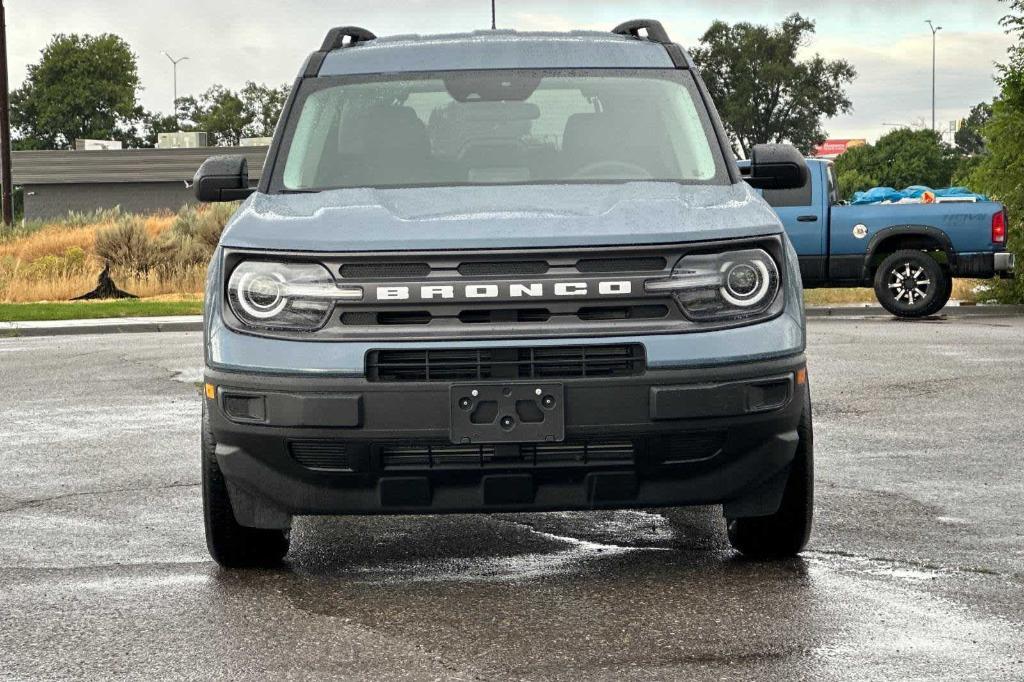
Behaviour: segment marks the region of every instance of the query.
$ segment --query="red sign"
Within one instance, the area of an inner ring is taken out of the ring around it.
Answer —
[[[866,139],[830,139],[817,146],[812,155],[817,158],[833,158],[840,155],[851,148],[866,145]]]

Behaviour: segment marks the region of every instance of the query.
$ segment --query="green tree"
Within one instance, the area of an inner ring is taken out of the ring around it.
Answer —
[[[960,153],[970,156],[984,152],[983,128],[992,115],[992,104],[983,102],[974,106],[965,120],[964,125],[956,131],[954,141]]]
[[[187,97],[178,99],[178,114],[183,123],[182,129],[204,131],[210,134],[210,143],[220,146],[236,146],[241,138],[269,136],[273,133],[289,91],[288,85],[275,88],[249,81],[240,91],[235,92],[217,84],[198,97]]]
[[[70,148],[76,139],[120,139],[130,144],[135,140],[133,129],[142,114],[136,99],[140,88],[135,56],[126,42],[116,35],[108,34],[97,35],[56,34],[43,50],[41,60],[29,67],[25,83],[11,95],[11,120],[18,149],[55,149]]]
[[[843,198],[849,199],[854,191],[861,191],[874,186],[886,186],[900,189],[913,185],[922,185],[938,188],[949,186],[957,166],[958,159],[953,148],[943,142],[939,133],[930,129],[918,130],[903,128],[887,133],[873,145],[866,145],[848,150],[836,159],[835,166]]]
[[[990,195],[1006,205],[1010,215],[1009,248],[1017,254],[1018,263],[1024,262],[1024,225],[1020,218],[1024,213],[1024,0],[1014,0],[1008,3],[1011,13],[1003,19],[1003,24],[1018,41],[1010,49],[1006,63],[998,67],[998,78],[1002,91],[993,104],[991,117],[983,129],[986,152],[970,176],[969,185],[973,189]],[[1024,303],[1024,268],[1018,267],[1016,280],[996,283],[996,291],[999,298],[1007,302]]]
[[[829,61],[817,55],[803,61],[797,61],[797,52],[815,32],[815,22],[794,13],[774,28],[746,23],[728,24],[718,20],[704,33],[697,48],[692,52],[738,152],[747,157],[755,144],[773,142],[790,142],[807,154],[827,137],[822,124],[822,119],[851,111],[852,105],[844,89],[856,76],[856,70],[844,60]]]

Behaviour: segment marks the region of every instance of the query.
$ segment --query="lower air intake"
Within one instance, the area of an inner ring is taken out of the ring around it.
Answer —
[[[312,469],[349,472],[353,472],[347,446],[344,442],[330,441],[292,441],[289,445],[290,454],[295,461],[305,467]]]

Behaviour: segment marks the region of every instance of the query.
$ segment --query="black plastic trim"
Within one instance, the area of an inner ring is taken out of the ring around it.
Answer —
[[[228,390],[249,393],[270,392],[304,394],[327,392],[361,395],[365,408],[362,428],[304,428],[232,423],[216,405],[209,413],[219,462],[230,485],[257,507],[280,511],[282,523],[292,514],[304,514],[543,510],[723,503],[761,514],[773,513],[782,489],[765,496],[761,486],[789,464],[796,450],[797,430],[807,388],[788,379],[806,364],[803,353],[779,359],[706,368],[652,370],[642,377],[564,381],[566,443],[548,454],[542,444],[499,443],[479,446],[476,457],[449,456],[449,386],[445,384],[373,384],[354,378],[288,377],[206,371],[206,381]],[[776,385],[780,380],[793,387],[788,400],[780,406],[775,392],[767,403],[760,393],[742,401],[744,413],[737,416],[736,386]],[[438,448],[438,458],[385,466],[380,454],[389,446]],[[567,461],[564,450],[581,445],[598,453],[603,444],[617,448],[611,457]],[[320,444],[320,452],[336,454],[325,462],[319,455],[305,465],[294,458],[293,442]],[[651,391],[662,386],[677,391],[672,415],[659,406],[653,420]],[[245,516],[247,507],[231,495],[242,525],[255,525],[256,517]]]
[[[978,253],[974,254],[959,254],[955,265],[951,267],[951,272],[954,277],[965,277],[982,279],[994,277],[996,275],[994,259],[996,258],[994,253]]]
[[[664,27],[660,21],[649,19],[637,19],[621,23],[612,30],[612,33],[620,35],[643,39],[646,37],[641,35],[639,31],[647,31],[646,39],[661,44],[670,44],[671,40],[668,35]]]
[[[367,29],[355,26],[344,26],[331,29],[326,36],[319,51],[326,53],[336,50],[351,47],[364,42],[375,40],[377,36]],[[344,42],[347,37],[349,42]]]
[[[955,269],[957,261],[957,254],[953,246],[951,238],[943,231],[937,228],[926,225],[906,224],[887,227],[876,232],[869,241],[865,255],[863,277],[864,281],[869,280],[872,274],[870,270],[872,260],[881,244],[888,239],[895,237],[924,237],[936,241],[947,256],[950,267]]]

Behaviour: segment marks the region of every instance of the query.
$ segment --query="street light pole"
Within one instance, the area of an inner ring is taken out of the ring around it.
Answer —
[[[491,0],[492,20],[491,30],[496,30],[496,0]]]
[[[932,131],[936,130],[936,51],[937,33],[942,30],[941,26],[936,27],[930,19],[925,21],[929,26],[932,32],[933,39],[932,72]]]
[[[190,59],[186,55],[178,59],[174,59],[168,52],[164,51],[161,53],[164,54],[173,65],[173,94],[174,98],[173,103],[173,114],[176,122],[178,121],[177,110],[178,89],[177,86],[177,67],[180,62]]]
[[[0,203],[2,203],[2,220],[4,225],[9,227],[13,225],[13,189],[11,173],[11,142],[9,108],[9,89],[5,9],[3,0],[0,0]]]

